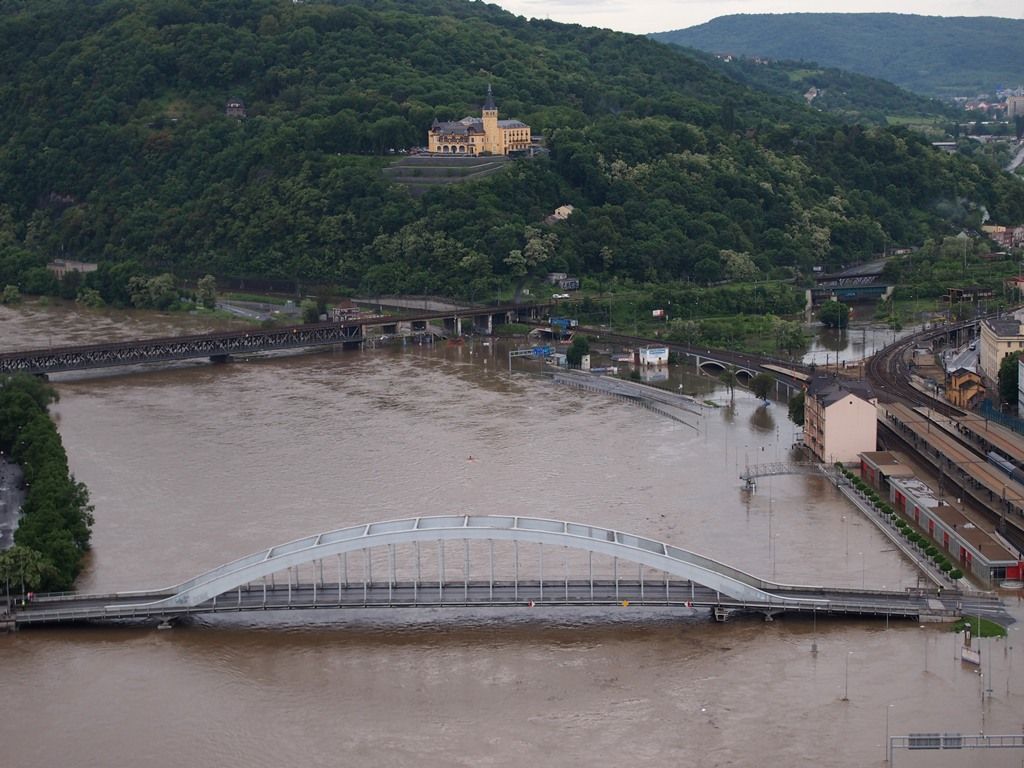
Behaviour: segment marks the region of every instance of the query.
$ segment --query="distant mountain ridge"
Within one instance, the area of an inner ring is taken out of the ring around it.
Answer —
[[[1000,85],[1010,87],[1024,81],[1024,20],[989,17],[940,17],[882,13],[839,14],[833,13],[792,13],[788,14],[746,14],[723,16],[698,26],[650,35],[661,41],[712,52],[790,60],[804,60],[884,79],[918,93],[936,96],[969,95],[990,90]]]

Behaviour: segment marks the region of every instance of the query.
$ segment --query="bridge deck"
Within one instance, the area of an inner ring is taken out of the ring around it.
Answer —
[[[494,607],[499,608],[554,606],[663,606],[700,609],[719,608],[770,615],[785,612],[900,618],[950,620],[960,615],[962,597],[947,595],[940,600],[915,591],[895,592],[836,590],[780,590],[777,602],[756,604],[730,598],[696,583],[674,580],[562,580],[506,582],[388,582],[336,584],[249,585],[194,607],[154,606],[153,599],[168,595],[72,596],[45,599],[18,610],[14,616],[19,625],[84,621],[147,620],[227,612],[279,610],[378,608]],[[992,616],[1001,616],[1001,604],[992,598],[972,598],[969,610]]]
[[[502,315],[534,311],[533,305],[508,305],[452,311],[428,311],[392,316],[372,316],[341,322],[330,322],[271,328],[254,328],[245,330],[181,336],[128,340],[97,344],[19,351],[0,354],[0,373],[24,372],[38,374],[200,358],[217,358],[243,354],[341,344],[357,344],[363,342],[366,329],[455,317]]]

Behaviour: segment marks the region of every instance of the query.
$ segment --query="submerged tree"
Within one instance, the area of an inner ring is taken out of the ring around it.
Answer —
[[[826,327],[833,328],[846,328],[848,325],[848,320],[850,312],[850,306],[836,300],[832,300],[825,303],[821,308],[819,312],[819,319]]]
[[[790,398],[788,406],[788,413],[790,420],[799,426],[803,426],[805,418],[804,412],[805,410],[805,393],[802,391]]]
[[[774,378],[768,374],[764,373],[758,373],[750,382],[750,388],[759,399],[766,400],[775,382]]]
[[[730,404],[734,401],[735,388],[738,383],[737,369],[731,365],[719,375],[719,379],[728,389],[730,397]]]

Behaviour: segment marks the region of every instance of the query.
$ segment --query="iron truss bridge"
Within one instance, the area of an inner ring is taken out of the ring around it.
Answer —
[[[0,374],[26,373],[40,374],[201,358],[223,361],[233,355],[334,345],[357,345],[363,343],[368,328],[381,329],[388,333],[406,326],[426,332],[430,320],[442,319],[458,328],[462,318],[516,318],[521,312],[529,315],[540,311],[539,307],[531,305],[493,307],[414,313],[397,316],[365,317],[343,322],[330,322],[269,329],[256,329],[185,336],[118,341],[101,344],[33,350],[0,354]]]
[[[669,606],[684,609],[708,608],[720,621],[737,611],[757,612],[768,618],[785,611],[912,618],[916,620],[953,620],[960,608],[993,616],[1002,612],[1001,602],[987,598],[967,599],[945,592],[941,601],[918,590],[900,592],[852,590],[786,585],[766,581],[699,554],[640,536],[591,525],[531,517],[452,515],[383,521],[325,532],[266,549],[220,566],[171,588],[100,595],[58,594],[36,596],[12,615],[16,625],[115,620],[168,620],[189,615],[277,609],[467,607],[621,606]]]
[[[182,360],[205,357],[215,360],[224,360],[233,355],[327,345],[357,343],[363,341],[363,329],[359,324],[323,323],[266,330],[256,330],[125,341],[93,345],[0,354],[0,373],[10,374],[21,372],[32,374],[45,374],[88,369]]]

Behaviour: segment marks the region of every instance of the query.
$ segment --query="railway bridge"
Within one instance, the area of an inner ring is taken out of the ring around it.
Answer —
[[[685,610],[706,608],[720,621],[737,611],[760,613],[768,620],[782,612],[911,618],[916,621],[947,621],[959,614],[955,595],[944,594],[941,600],[913,591],[872,591],[778,584],[688,550],[638,535],[583,523],[519,516],[449,515],[407,518],[358,525],[320,533],[262,550],[212,569],[172,587],[101,595],[73,594],[37,595],[7,619],[16,626],[43,624],[127,620],[171,621],[191,615],[292,609],[491,607],[507,609],[555,606],[667,606]],[[970,610],[996,615],[1002,611],[999,601],[971,602]]]
[[[204,358],[222,362],[234,355],[338,345],[357,348],[370,338],[414,333],[427,333],[430,321],[440,321],[446,331],[461,336],[465,323],[488,333],[495,322],[506,323],[525,317],[534,317],[545,309],[545,305],[504,305],[506,306],[449,309],[409,313],[400,315],[362,317],[344,321],[182,336],[116,341],[99,344],[20,351],[0,354],[0,374],[23,372],[36,375],[100,368]]]

